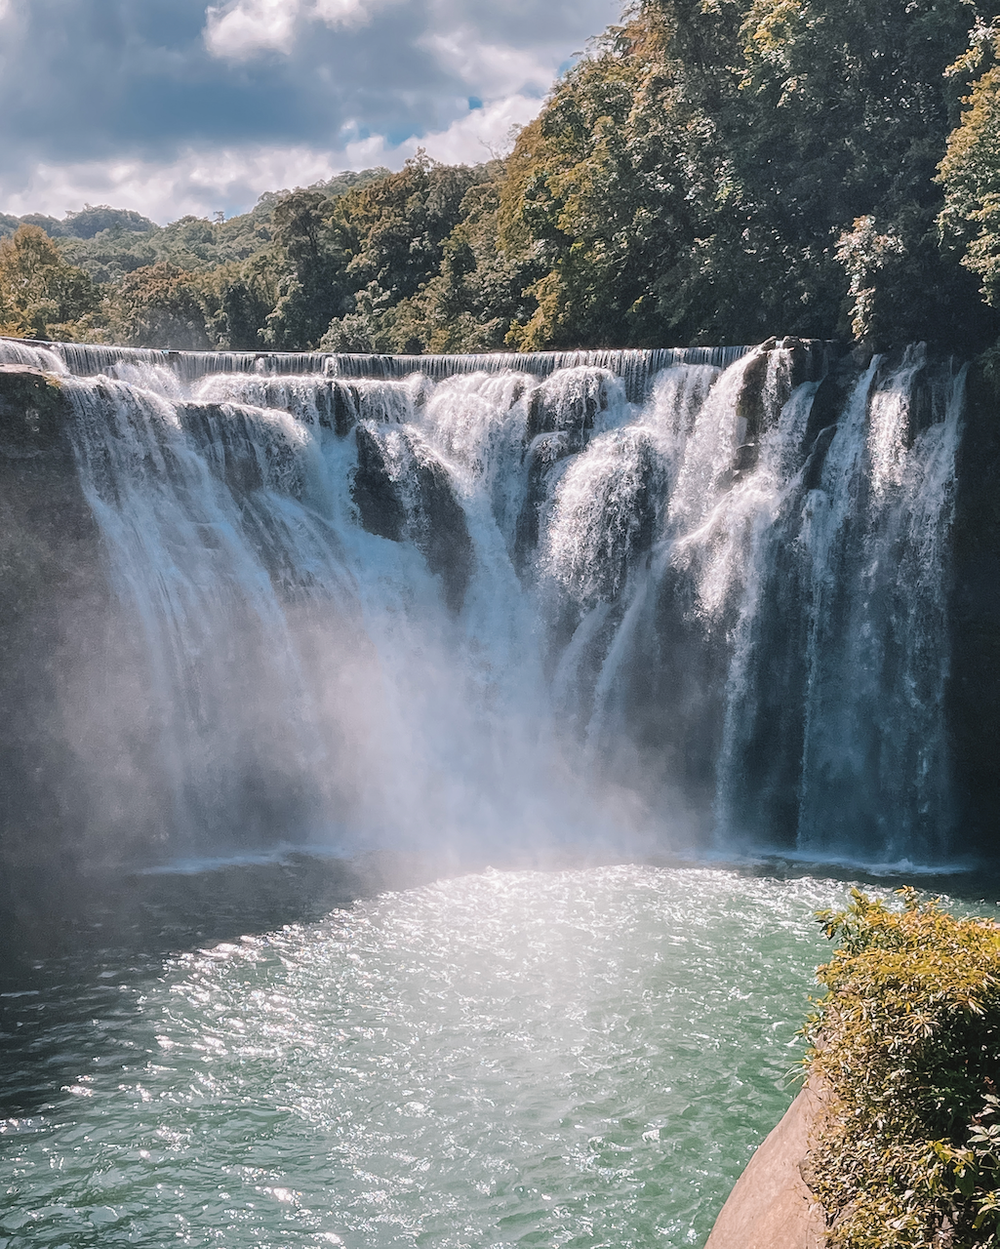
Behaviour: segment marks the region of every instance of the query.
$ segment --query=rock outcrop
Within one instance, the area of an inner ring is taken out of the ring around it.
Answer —
[[[1000,809],[1000,494],[1000,381],[974,366],[970,373],[964,432],[956,469],[955,519],[952,535],[953,572],[949,616],[953,652],[946,702],[955,807],[954,819],[964,851],[994,860],[998,857],[997,814]]]
[[[87,787],[81,768],[72,704],[96,637],[102,636],[108,598],[97,527],[81,489],[68,436],[70,409],[58,379],[30,367],[0,365],[0,707],[0,809],[4,814],[0,836],[0,927],[8,915],[31,909],[36,890],[50,901],[62,878],[71,878],[86,851],[80,836],[86,821]]]
[[[445,467],[428,448],[396,428],[392,430],[398,440],[394,453],[405,461],[405,472],[394,462],[382,437],[363,423],[356,427],[358,462],[351,493],[363,527],[369,532],[396,542],[409,538],[421,551],[431,572],[442,579],[445,600],[451,612],[460,612],[474,567],[473,548],[465,517]]]
[[[823,1112],[825,1097],[823,1090],[809,1083],[800,1093],[782,1119],[759,1147],[731,1193],[717,1219],[705,1249],[822,1249],[826,1244],[826,1222],[824,1213],[802,1178],[801,1167],[809,1150],[811,1138]]]

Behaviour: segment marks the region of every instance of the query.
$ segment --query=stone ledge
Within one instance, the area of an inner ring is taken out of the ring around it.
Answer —
[[[779,1123],[758,1148],[730,1194],[715,1223],[704,1249],[823,1249],[826,1244],[826,1222],[824,1212],[802,1178],[801,1167],[809,1149],[811,1136],[826,1104],[827,1094],[811,1081],[799,1094]]]

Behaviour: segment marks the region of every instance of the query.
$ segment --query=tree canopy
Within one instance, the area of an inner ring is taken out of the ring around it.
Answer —
[[[0,232],[44,231],[66,266],[86,274],[100,299],[83,310],[88,336],[178,346],[196,342],[218,348],[406,352],[751,342],[775,334],[852,338],[877,346],[922,338],[971,353],[994,341],[1000,325],[1000,0],[878,0],[638,0],[556,84],[537,118],[519,132],[509,155],[474,167],[441,165],[420,154],[399,171],[350,172],[314,187],[265,195],[251,213],[223,222],[186,217],[162,229],[125,210],[89,206],[65,219],[0,217]]]
[[[66,261],[51,238],[38,225],[24,224],[12,235],[0,240],[0,333],[22,337],[43,338],[73,335],[73,322],[81,321],[98,306],[100,297],[89,275]]]

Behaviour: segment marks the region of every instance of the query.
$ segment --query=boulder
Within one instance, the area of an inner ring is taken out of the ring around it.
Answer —
[[[474,554],[464,512],[455,494],[448,471],[438,458],[423,444],[409,438],[408,431],[397,431],[400,437],[407,440],[406,487],[404,491],[387,463],[385,449],[377,433],[363,423],[356,427],[358,462],[352,488],[352,496],[358,509],[362,525],[370,533],[395,541],[411,540],[425,557],[429,570],[442,579],[446,604],[455,613],[461,610],[474,566]]]
[[[352,497],[358,509],[362,527],[371,534],[397,542],[403,540],[407,517],[400,492],[386,465],[383,447],[372,431],[364,423],[356,427],[357,463],[352,486]]]
[[[823,1249],[827,1242],[825,1213],[805,1183],[801,1169],[810,1148],[810,1142],[823,1113],[827,1098],[825,1090],[811,1081],[799,1094],[779,1123],[765,1139],[748,1164],[723,1207],[704,1249]]]

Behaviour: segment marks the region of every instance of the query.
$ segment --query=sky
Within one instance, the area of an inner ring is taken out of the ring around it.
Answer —
[[[134,209],[162,224],[189,213],[201,216],[247,211],[263,191],[309,185],[344,169],[398,168],[420,147],[445,163],[477,162],[509,150],[512,130],[535,116],[554,80],[599,32],[621,17],[621,0],[221,0],[0,0],[0,211],[20,215],[37,211],[60,217],[89,203]]]

